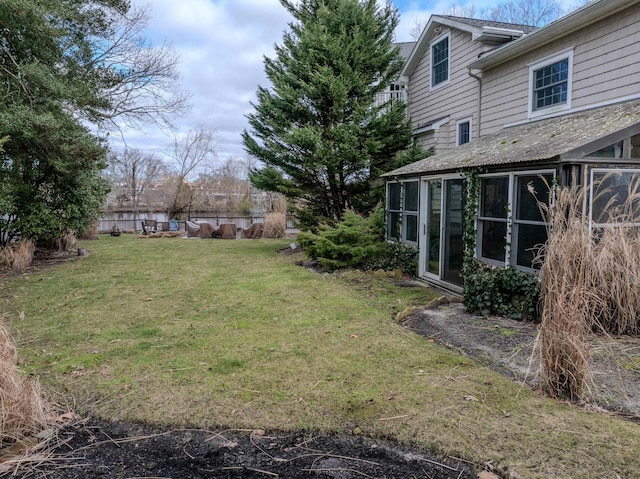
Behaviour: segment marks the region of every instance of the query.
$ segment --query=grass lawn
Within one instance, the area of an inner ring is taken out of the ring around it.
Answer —
[[[91,255],[81,260],[4,280],[0,312],[16,337],[24,369],[37,375],[54,400],[100,417],[202,427],[335,432],[393,438],[401,442],[432,449],[482,465],[489,461],[503,474],[523,478],[640,478],[640,426],[543,397],[460,355],[403,329],[392,317],[408,305],[425,304],[436,294],[427,288],[398,288],[388,277],[350,273],[339,275],[318,274],[296,265],[292,256],[276,253],[290,242],[285,240],[253,240],[141,239],[127,235],[80,243]]]

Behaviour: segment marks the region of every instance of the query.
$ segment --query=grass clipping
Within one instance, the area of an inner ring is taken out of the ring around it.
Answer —
[[[640,214],[638,207],[640,197],[637,183],[629,186],[626,202],[619,203],[619,199],[603,189],[600,193],[612,197],[604,208],[607,212],[607,227],[592,230],[585,209],[587,189],[582,187],[555,188],[552,209],[538,202],[547,222],[548,241],[539,253],[542,303],[540,380],[543,391],[551,396],[565,397],[571,400],[583,400],[590,376],[589,363],[590,352],[587,337],[592,331],[615,335],[640,333],[640,319],[637,314],[640,309],[640,294],[637,289],[640,279],[640,233],[636,227],[629,227]]]
[[[50,411],[47,403],[44,399],[40,389],[38,383],[30,380],[20,371],[17,365],[17,352],[7,329],[0,319],[0,447],[17,442],[34,435],[46,426]]]

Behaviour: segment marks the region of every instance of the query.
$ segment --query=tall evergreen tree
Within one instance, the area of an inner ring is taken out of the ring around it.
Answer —
[[[295,17],[283,37],[282,45],[276,46],[276,58],[265,58],[265,71],[272,84],[272,89],[258,87],[255,112],[248,115],[251,132],[244,131],[243,138],[246,151],[263,162],[263,168],[251,172],[251,182],[260,189],[279,192],[301,204],[306,218],[341,220],[347,207],[368,213],[380,199],[380,192],[374,188],[381,171],[388,170],[393,160],[394,153],[405,148],[410,139],[411,132],[404,102],[376,103],[376,96],[399,75],[402,65],[398,50],[393,47],[393,32],[398,20],[397,10],[389,1],[382,7],[374,0],[281,0],[282,5]]]

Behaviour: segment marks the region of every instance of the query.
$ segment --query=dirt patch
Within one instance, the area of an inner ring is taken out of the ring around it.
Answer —
[[[492,369],[534,389],[538,387],[538,367],[539,361],[538,330],[536,324],[497,317],[486,317],[469,314],[461,303],[454,302],[425,309],[415,310],[400,319],[401,323],[408,329],[431,339],[472,358]],[[640,423],[640,338],[593,335],[589,340],[591,353],[590,362],[591,375],[586,406],[604,409]]]
[[[16,477],[46,477],[50,479],[100,479],[144,477],[185,479],[224,478],[290,478],[311,476],[317,478],[353,479],[367,477],[407,478],[414,477],[429,477],[435,479],[471,479],[479,477],[468,465],[452,459],[444,459],[415,450],[401,449],[388,442],[356,436],[320,436],[301,433],[275,434],[259,430],[251,431],[208,431],[187,429],[164,431],[140,425],[91,420],[68,427],[58,433],[56,449],[33,457],[31,463],[24,463]]]

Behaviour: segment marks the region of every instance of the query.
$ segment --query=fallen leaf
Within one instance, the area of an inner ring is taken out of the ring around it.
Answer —
[[[500,479],[499,476],[498,476],[491,472],[487,471],[483,471],[478,474],[478,478],[481,479]]]

